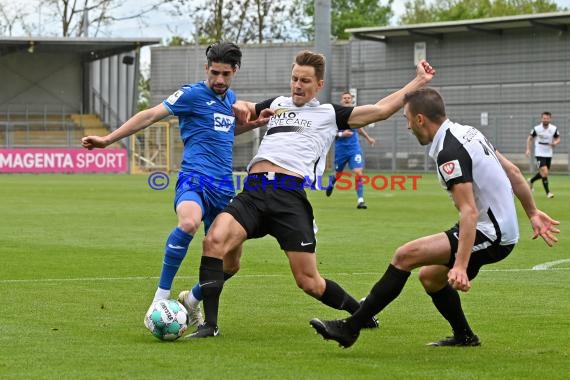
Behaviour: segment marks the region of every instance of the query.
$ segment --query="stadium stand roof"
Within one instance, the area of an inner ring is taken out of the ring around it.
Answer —
[[[81,56],[83,61],[88,62],[97,60],[115,55],[132,51],[144,46],[158,44],[161,42],[161,38],[139,38],[135,39],[119,38],[90,38],[80,37],[76,38],[60,37],[0,37],[0,56],[8,55],[19,51],[38,52],[47,52],[51,53],[64,52],[74,52]]]
[[[499,17],[471,20],[454,21],[419,24],[403,25],[384,27],[373,27],[351,28],[345,30],[352,34],[354,38],[367,40],[384,41],[397,37],[409,37],[414,36],[440,39],[446,34],[465,32],[478,32],[495,34],[500,35],[503,31],[508,29],[549,28],[564,32],[568,32],[570,23],[570,12],[545,13],[532,15],[526,15]]]

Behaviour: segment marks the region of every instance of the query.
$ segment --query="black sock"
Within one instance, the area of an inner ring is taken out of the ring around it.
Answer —
[[[324,304],[332,308],[339,310],[346,310],[351,314],[355,312],[359,307],[359,303],[339,285],[335,282],[329,279],[325,279],[326,285],[325,291],[319,300]]]
[[[347,326],[354,331],[360,330],[365,323],[382,310],[400,294],[411,272],[401,270],[390,264],[384,274],[380,279],[373,287],[370,293],[357,311],[352,316],[347,319]]]
[[[203,256],[202,255],[199,273],[199,279],[201,290],[203,297],[203,301],[205,320],[210,326],[217,326],[217,320],[220,294],[221,294],[224,282],[223,260],[211,257]]]
[[[470,336],[474,335],[467,321],[461,305],[461,301],[458,292],[448,284],[444,288],[434,293],[428,293],[437,309],[440,313],[449,323],[455,336]]]
[[[549,190],[549,184],[548,177],[543,177],[542,179],[542,183],[546,193],[547,195],[550,191]]]
[[[531,178],[530,182],[533,183],[539,179],[541,179],[542,178],[540,174],[541,173],[536,173],[534,177]]]

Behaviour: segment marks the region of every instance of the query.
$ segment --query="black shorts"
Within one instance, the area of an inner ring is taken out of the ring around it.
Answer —
[[[515,246],[514,244],[508,245],[500,245],[492,241],[481,232],[477,230],[472,252],[470,258],[467,269],[468,278],[471,280],[476,277],[480,269],[484,265],[499,262],[508,256]],[[445,232],[449,240],[451,247],[451,254],[450,261],[445,265],[450,269],[453,267],[458,249],[459,235],[459,225],[457,224]]]
[[[224,210],[233,216],[247,232],[247,238],[259,238],[268,234],[275,237],[284,251],[294,251],[314,253],[316,249],[316,241],[313,211],[311,204],[308,200],[303,186],[304,179],[277,173],[253,173],[248,175],[244,183],[244,190],[236,196]]]
[[[538,168],[546,166],[549,170],[550,169],[552,157],[538,157],[537,155],[536,159],[536,163]]]

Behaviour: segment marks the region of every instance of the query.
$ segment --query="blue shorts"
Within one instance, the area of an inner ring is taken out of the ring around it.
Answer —
[[[174,202],[174,210],[182,201],[191,201],[195,202],[201,207],[205,233],[208,231],[214,219],[229,203],[235,195],[233,182],[227,181],[222,181],[204,180],[200,174],[194,173],[180,173],[176,185],[176,190]]]
[[[352,170],[359,168],[364,168],[364,157],[361,151],[354,151],[347,154],[342,153],[344,152],[335,152],[335,172],[339,173],[343,171],[343,170],[347,163],[349,167]]]

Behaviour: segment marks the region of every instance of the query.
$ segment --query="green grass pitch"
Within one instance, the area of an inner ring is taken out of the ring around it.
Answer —
[[[356,345],[346,351],[316,335],[308,323],[312,317],[333,318],[345,316],[343,312],[331,310],[303,293],[295,284],[285,257],[271,236],[245,243],[241,272],[227,283],[222,296],[219,322],[222,335],[218,338],[193,341],[158,342],[143,326],[143,317],[157,285],[162,259],[164,242],[177,221],[172,209],[173,188],[155,192],[148,187],[146,176],[100,175],[1,175],[0,186],[0,379],[159,379],[163,378],[242,379],[562,379],[568,376],[570,357],[570,243],[566,233],[570,220],[570,176],[552,176],[550,182],[556,198],[547,200],[539,183],[534,194],[538,206],[562,222],[559,246],[550,249],[541,241],[533,241],[526,217],[519,206],[521,239],[511,256],[501,263],[484,268],[468,293],[461,295],[471,326],[484,342],[480,348],[430,348],[425,343],[449,335],[449,329],[422,290],[414,271],[400,297],[380,314],[381,327],[374,331],[363,331]],[[340,283],[357,298],[364,297],[386,268],[394,249],[410,239],[448,229],[458,218],[449,198],[440,188],[433,173],[423,173],[416,190],[375,191],[369,185],[364,192],[369,209],[357,211],[355,191],[335,191],[330,199],[322,192],[310,192],[318,227],[318,261],[321,274]],[[193,242],[173,287],[174,294],[193,285],[197,278],[202,236],[202,231]],[[531,270],[534,266],[549,262],[559,262],[546,270]]]

